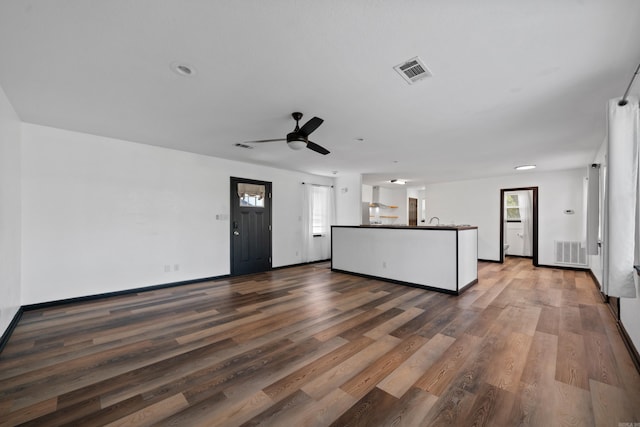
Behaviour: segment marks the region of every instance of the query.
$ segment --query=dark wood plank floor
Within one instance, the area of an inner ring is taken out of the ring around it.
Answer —
[[[399,426],[474,425],[501,426],[617,426],[621,423],[640,423],[640,381],[607,307],[603,304],[590,277],[582,272],[532,267],[530,260],[511,258],[504,264],[479,264],[479,283],[459,297],[331,272],[326,264],[300,266],[251,276],[208,282],[26,312],[0,357],[0,425],[148,425]]]

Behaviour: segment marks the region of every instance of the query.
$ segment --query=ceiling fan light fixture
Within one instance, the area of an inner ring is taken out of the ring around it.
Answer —
[[[306,142],[303,140],[290,140],[292,141],[287,141],[287,144],[291,149],[296,150],[300,150],[306,147]]]
[[[307,141],[305,137],[299,133],[298,128],[293,132],[287,134],[286,140],[289,147],[294,150],[301,150],[307,146]]]

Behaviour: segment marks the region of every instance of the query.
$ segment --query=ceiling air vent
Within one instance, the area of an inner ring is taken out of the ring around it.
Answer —
[[[248,149],[253,149],[253,147],[246,144],[240,143],[236,143],[234,144],[236,147]]]
[[[419,57],[415,57],[408,60],[403,63],[396,66],[394,68],[404,79],[407,83],[412,84],[424,78],[433,76],[432,74],[426,66]]]

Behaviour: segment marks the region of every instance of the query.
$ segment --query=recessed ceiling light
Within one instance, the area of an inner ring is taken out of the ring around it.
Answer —
[[[171,69],[179,75],[184,76],[191,76],[196,74],[196,71],[194,67],[186,63],[182,62],[174,62],[172,63],[171,64]]]
[[[355,138],[355,141],[360,142],[364,142],[364,138]]]
[[[406,180],[400,179],[394,179],[390,180],[390,183],[401,185],[405,185],[406,184]]]
[[[526,170],[535,169],[536,167],[536,165],[519,165],[521,166],[517,166],[513,169],[520,170]]]

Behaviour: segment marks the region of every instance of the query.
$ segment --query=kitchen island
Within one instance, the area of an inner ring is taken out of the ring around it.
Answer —
[[[364,225],[362,226],[332,226],[331,239],[331,270],[392,281],[396,283],[429,289],[457,295],[477,282],[477,226],[394,226]]]

